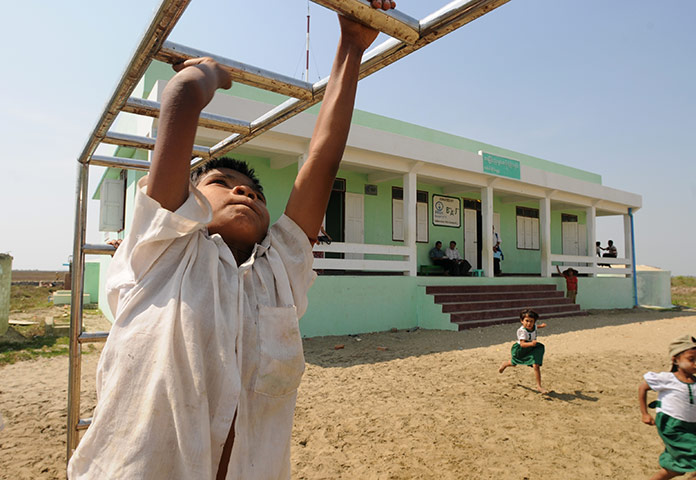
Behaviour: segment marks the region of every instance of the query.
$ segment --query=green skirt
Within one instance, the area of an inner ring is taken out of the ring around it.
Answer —
[[[665,445],[665,451],[659,456],[659,462],[660,466],[670,471],[684,473],[696,471],[696,423],[681,421],[659,411],[656,416],[655,422],[657,427],[658,432]]]
[[[543,344],[538,343],[533,347],[521,347],[518,343],[514,343],[511,350],[511,363],[514,365],[527,365],[531,366],[536,364],[540,366],[542,365],[545,348]]]

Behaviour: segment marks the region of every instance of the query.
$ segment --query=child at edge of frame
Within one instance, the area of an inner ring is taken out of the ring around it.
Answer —
[[[174,66],[176,73],[163,90],[158,132],[149,174],[138,182],[132,226],[110,262],[106,292],[115,320],[97,366],[97,403],[90,425],[67,465],[69,479],[289,479],[291,433],[298,387],[305,368],[298,321],[307,309],[307,292],[314,279],[312,250],[345,148],[353,110],[362,55],[379,32],[339,15],[341,34],[329,80],[310,143],[306,161],[297,175],[283,215],[271,227],[263,188],[247,163],[232,159],[214,159],[190,173],[190,161],[200,114],[219,88],[231,88],[230,74],[211,58],[193,58]],[[372,8],[394,9],[392,0],[372,0]]]
[[[533,367],[537,389],[540,393],[544,394],[549,393],[542,386],[540,369],[543,363],[543,357],[545,352],[545,348],[543,344],[537,341],[537,329],[546,327],[545,323],[536,324],[539,316],[533,309],[525,309],[520,314],[520,321],[522,325],[517,331],[517,341],[512,345],[511,352],[511,360],[504,361],[499,368],[499,373],[503,373],[506,368],[518,365],[525,365]]]
[[[652,476],[650,480],[661,480],[670,479],[691,472],[696,472],[696,338],[690,335],[684,335],[672,341],[669,346],[669,356],[671,360],[671,372],[649,372],[644,375],[644,380],[639,387],[639,404],[643,423],[657,427],[657,431],[666,448],[659,458],[660,470]],[[658,392],[658,400],[647,404],[647,393],[649,389]],[[648,412],[648,407],[657,409],[655,419]],[[695,479],[696,473],[692,473],[688,478]]]

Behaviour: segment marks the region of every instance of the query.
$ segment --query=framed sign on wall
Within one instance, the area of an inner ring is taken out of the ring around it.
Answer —
[[[433,200],[432,204],[433,208],[433,213],[432,217],[433,221],[433,225],[442,226],[453,227],[457,228],[461,226],[461,204],[459,198],[449,197],[438,195],[433,195]]]

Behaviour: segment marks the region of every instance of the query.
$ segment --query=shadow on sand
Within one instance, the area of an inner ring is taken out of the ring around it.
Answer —
[[[517,387],[542,396],[546,400],[550,401],[555,400],[566,402],[570,402],[578,400],[589,402],[597,402],[600,398],[583,394],[580,390],[576,390],[572,393],[564,393],[551,390],[544,394],[539,393],[536,389],[522,384],[516,384]]]
[[[347,367],[356,365],[385,362],[391,360],[458,350],[466,350],[505,344],[505,348],[512,344],[518,323],[465,330],[460,332],[418,329],[414,331],[381,332],[368,334],[309,338],[304,340],[305,358],[307,363],[324,367]],[[696,309],[687,309],[679,311],[658,311],[640,308],[626,310],[594,311],[585,316],[544,319],[548,326],[543,330],[543,337],[552,335],[578,331],[682,317],[696,317]],[[571,394],[558,394],[560,400]]]

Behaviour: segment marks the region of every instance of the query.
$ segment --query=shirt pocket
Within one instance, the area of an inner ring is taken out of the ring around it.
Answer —
[[[300,331],[295,307],[274,307],[259,305],[259,321],[258,325],[259,337],[259,360],[257,374],[254,386],[254,391],[260,394],[273,397],[281,397],[297,391],[305,366]]]

